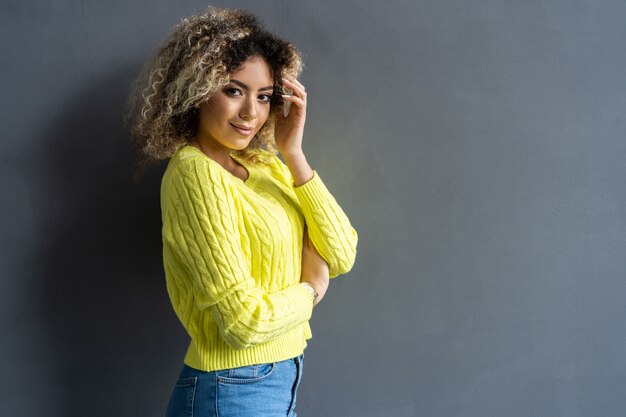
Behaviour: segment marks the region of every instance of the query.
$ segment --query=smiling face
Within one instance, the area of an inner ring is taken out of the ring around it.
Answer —
[[[199,142],[215,151],[230,152],[230,150],[240,150],[246,148],[252,139],[261,128],[267,120],[270,112],[270,103],[273,92],[273,78],[269,67],[263,58],[256,56],[249,59],[237,70],[231,74],[229,83],[215,94],[208,100],[202,103],[199,108],[199,120],[197,138]]]

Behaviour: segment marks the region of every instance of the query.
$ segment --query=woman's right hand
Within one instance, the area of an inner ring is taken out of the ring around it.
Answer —
[[[309,238],[308,233],[305,228],[303,235],[302,271],[300,282],[305,282],[309,284],[315,289],[318,294],[316,303],[319,303],[324,296],[329,286],[329,270],[328,265],[326,262],[320,255]]]

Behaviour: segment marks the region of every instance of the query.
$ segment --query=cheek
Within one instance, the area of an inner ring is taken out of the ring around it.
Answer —
[[[216,123],[215,119],[212,115],[211,112],[201,112],[199,116],[199,126],[200,130],[206,131],[211,129]]]
[[[215,103],[200,110],[199,119],[200,123],[205,129],[208,128],[214,127],[221,124],[226,114],[226,110],[222,104],[223,103]]]
[[[217,100],[212,107],[212,113],[217,117],[228,117],[237,111],[237,103],[233,100],[229,100],[223,99],[221,100]]]
[[[208,115],[219,115],[227,112],[230,107],[232,107],[232,104],[224,94],[220,92],[218,92],[208,100],[201,105],[201,109]]]
[[[270,105],[263,105],[259,111],[258,110],[259,117],[262,121],[262,123],[265,123],[267,120],[269,116],[270,112]]]

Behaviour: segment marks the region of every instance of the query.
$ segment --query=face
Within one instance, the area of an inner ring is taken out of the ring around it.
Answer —
[[[242,67],[230,75],[230,82],[199,107],[199,121],[198,132],[199,140],[217,150],[238,150],[246,148],[252,139],[268,119],[270,111],[270,102],[273,91],[273,80],[270,69],[264,59],[260,57],[253,57],[244,62]]]

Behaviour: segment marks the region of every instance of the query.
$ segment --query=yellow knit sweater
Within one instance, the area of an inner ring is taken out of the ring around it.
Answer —
[[[183,362],[194,368],[207,371],[278,361],[294,357],[302,353],[311,334],[308,322],[312,313],[312,297],[306,288],[300,284],[303,229],[305,224],[314,246],[329,265],[331,278],[349,271],[354,264],[358,236],[345,214],[325,186],[317,173],[305,184],[295,188],[289,170],[279,158],[268,154],[271,162],[267,165],[255,164],[234,156],[250,172],[246,182],[230,173],[195,147],[187,145],[179,149],[170,160],[162,180],[161,195],[163,254],[167,290],[175,312],[192,340]]]

